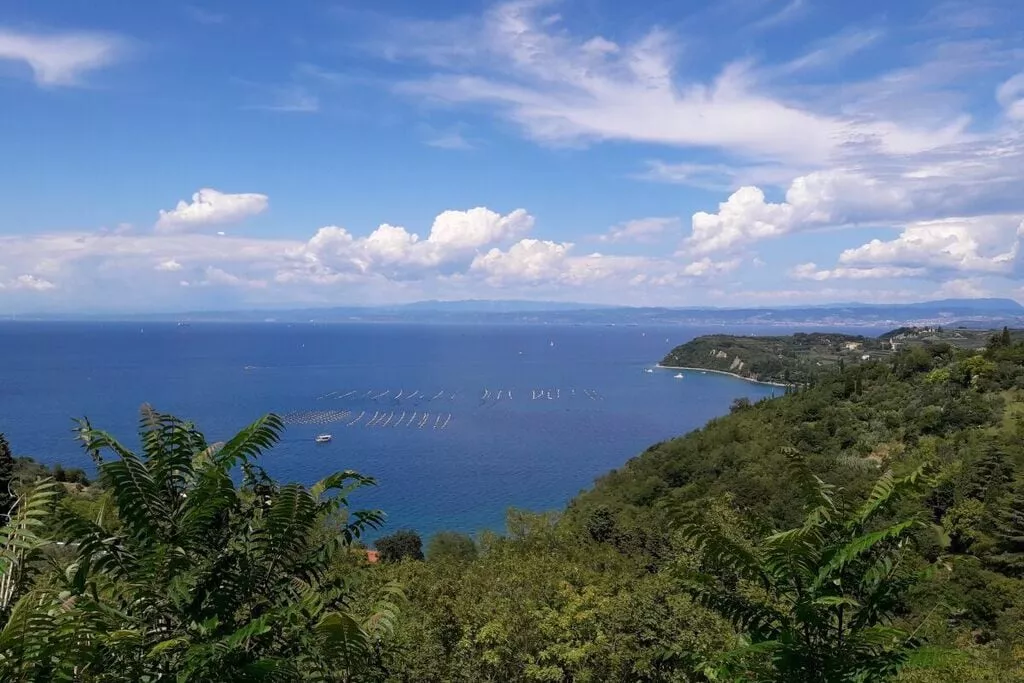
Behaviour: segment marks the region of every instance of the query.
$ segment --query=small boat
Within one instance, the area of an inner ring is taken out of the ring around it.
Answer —
[[[653,374],[653,369],[649,368],[645,368],[644,371],[644,373]]]
[[[678,373],[673,377],[676,379],[684,379],[684,375],[682,373]]]
[[[320,444],[325,443],[329,443],[332,439],[332,434],[320,434],[315,437],[315,442]]]

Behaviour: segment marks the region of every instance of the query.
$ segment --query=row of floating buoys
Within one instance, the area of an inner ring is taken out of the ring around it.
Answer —
[[[346,422],[347,427],[363,426],[368,427],[390,427],[425,428],[433,418],[432,429],[445,429],[453,417],[452,413],[425,413],[403,411],[399,414],[395,411],[376,411],[364,421],[368,411],[362,411],[354,417],[353,411],[324,411],[306,410],[287,413],[281,416],[285,424],[304,425],[322,425],[341,422]]]
[[[351,413],[351,411],[319,411],[310,410],[306,411],[293,411],[282,416],[282,419],[285,424],[295,424],[318,425],[340,422],[346,419]]]
[[[458,392],[449,392],[443,389],[433,394],[419,390],[407,391],[399,389],[396,393],[389,389],[381,390],[371,390],[364,392],[357,390],[351,390],[343,393],[336,391],[330,392],[317,397],[316,400],[353,400],[368,399],[377,401],[389,398],[394,401],[411,400],[426,400],[430,402],[438,400],[454,400]]]

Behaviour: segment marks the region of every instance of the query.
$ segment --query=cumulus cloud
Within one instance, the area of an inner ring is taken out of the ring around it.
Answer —
[[[366,237],[356,238],[345,229],[337,226],[320,228],[304,247],[291,253],[291,257],[300,265],[299,272],[312,273],[317,280],[329,277],[331,273],[360,272],[365,273],[384,267],[392,276],[413,275],[423,270],[469,263],[480,249],[496,244],[508,242],[529,232],[535,219],[523,209],[517,209],[504,216],[484,207],[478,207],[465,211],[447,210],[436,216],[425,240],[401,226],[382,224]],[[292,272],[286,279],[297,279],[302,276]]]
[[[192,202],[179,201],[173,210],[161,210],[155,228],[161,232],[186,232],[202,228],[206,226],[237,222],[265,211],[268,206],[268,197],[262,194],[252,193],[231,194],[204,187],[192,195]]]
[[[695,262],[728,262],[757,242],[815,229],[910,226],[920,222],[1024,211],[1020,188],[1024,180],[1024,134],[1016,122],[1024,119],[1024,75],[1019,74],[1019,49],[1011,38],[996,36],[983,41],[932,33],[949,27],[924,26],[914,35],[893,23],[844,27],[838,34],[795,47],[799,56],[786,63],[758,63],[745,57],[691,71],[690,62],[678,59],[685,38],[656,27],[628,41],[578,33],[541,0],[515,0],[498,4],[479,17],[463,17],[452,22],[396,22],[387,57],[417,59],[432,68],[432,75],[402,84],[400,91],[451,105],[482,105],[517,124],[528,136],[541,143],[576,145],[609,140],[651,143],[698,152],[680,162],[650,161],[643,177],[727,192],[716,209],[693,213],[682,253]],[[885,57],[869,62],[879,65],[859,81],[818,83],[807,77],[810,72],[903,38],[913,43],[912,61],[892,68]],[[937,261],[1008,274],[1016,253],[979,247],[973,260],[969,240],[961,235]],[[836,268],[801,272],[805,280],[914,277],[919,271],[886,271],[878,268],[934,268],[917,263],[842,263]],[[989,82],[1006,116],[974,120],[965,105],[973,97],[993,98],[993,91],[977,84]],[[867,247],[846,258],[886,257],[886,248],[902,254],[912,247],[902,243]],[[604,242],[626,241],[630,231],[613,229],[603,236]],[[806,3],[778,3],[779,16],[789,16]]]
[[[668,272],[672,264],[662,259],[609,255],[594,253],[583,255],[573,255],[573,243],[533,239],[523,239],[505,250],[494,248],[476,257],[470,265],[469,273],[483,277],[486,282],[497,287],[512,284],[580,286],[602,282],[635,283],[652,283],[655,274]],[[638,274],[643,275],[639,280],[634,280]]]
[[[741,263],[741,258],[736,258],[720,261],[714,261],[708,257],[689,263],[683,268],[681,272],[683,276],[700,278],[726,274],[735,271]]]
[[[691,218],[692,233],[686,242],[687,249],[697,255],[748,247],[752,243],[808,227],[849,224],[905,212],[911,203],[903,190],[857,173],[841,171],[822,171],[800,177],[793,181],[785,195],[785,201],[778,203],[769,202],[760,188],[748,186],[739,188],[724,202],[720,203],[718,213],[697,212]]]
[[[486,208],[478,207],[467,211],[446,211],[437,216],[432,226],[428,241],[451,249],[475,249],[491,243],[516,237],[526,233],[533,227],[534,219],[523,209],[517,209],[506,216],[502,216]]]
[[[603,242],[615,243],[622,242],[635,242],[648,243],[657,241],[666,231],[678,228],[681,221],[675,217],[649,217],[631,220],[614,226],[597,238]]]
[[[53,282],[31,274],[22,274],[13,280],[10,284],[12,289],[29,290],[39,292],[44,292],[56,289],[58,287]]]
[[[127,51],[127,41],[118,36],[85,32],[71,32],[46,34],[21,32],[0,28],[0,59],[24,62],[31,70],[35,81],[38,85],[51,87],[77,85],[86,73],[111,65],[124,57]]]
[[[533,282],[556,279],[565,271],[566,260],[573,243],[531,239],[523,239],[505,251],[495,248],[475,258],[471,263],[470,270],[482,274],[489,280],[493,282],[520,281]]]
[[[1014,273],[1018,265],[1021,238],[1024,234],[1024,222],[1020,215],[1008,216],[983,216],[914,222],[905,226],[897,238],[887,241],[875,239],[859,247],[842,251],[838,261],[845,266],[873,266],[884,265],[915,268],[926,268],[938,271],[954,271],[1010,275]]]

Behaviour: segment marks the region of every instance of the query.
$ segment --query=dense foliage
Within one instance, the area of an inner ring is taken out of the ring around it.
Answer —
[[[786,383],[806,383],[821,373],[823,367],[829,367],[845,360],[857,361],[866,353],[883,354],[891,347],[880,340],[862,336],[816,333],[798,333],[790,336],[750,337],[730,335],[712,335],[699,337],[675,348],[666,355],[660,364],[670,367],[699,368],[728,372],[756,380]]]
[[[375,542],[375,546],[380,554],[380,559],[387,562],[396,562],[405,559],[420,560],[424,559],[421,537],[414,530],[404,529],[382,537]]]
[[[697,569],[684,569],[683,582],[702,605],[727,616],[751,644],[719,654],[709,668],[719,678],[815,682],[884,680],[897,671],[916,644],[910,633],[889,625],[913,577],[904,567],[916,518],[882,521],[900,496],[919,482],[923,468],[897,480],[889,470],[877,480],[866,500],[856,508],[845,510],[837,495],[840,491],[809,472],[802,457],[791,453],[790,475],[816,494],[799,526],[747,544],[701,505],[689,504],[680,511],[682,537],[694,543],[699,561]]]
[[[259,455],[277,441],[282,423],[273,415],[261,419],[224,444],[209,444],[192,425],[144,407],[140,432],[143,454],[133,453],[107,434],[82,423],[79,438],[98,464],[99,478],[113,513],[86,517],[60,502],[46,510],[55,485],[50,479],[28,492],[11,531],[4,534],[5,576],[17,577],[0,634],[0,668],[6,680],[148,681],[155,680],[352,680],[365,666],[378,633],[387,630],[394,610],[385,602],[361,614],[351,609],[355,590],[344,567],[346,548],[368,528],[381,523],[379,512],[348,512],[346,495],[372,481],[353,472],[338,472],[310,487],[276,484],[255,464]],[[50,570],[39,561],[45,521],[52,536],[67,544],[50,550]],[[240,486],[231,477],[240,470]]]
[[[604,477],[559,515],[510,511],[505,534],[438,534],[423,547],[416,533],[403,530],[375,542],[385,561],[371,567],[348,548],[359,531],[379,518],[348,515],[344,497],[328,497],[334,478],[311,488],[273,483],[255,466],[254,457],[276,439],[278,424],[267,417],[224,446],[210,448],[191,426],[155,413],[144,419],[141,456],[86,426],[82,434],[92,453],[113,452],[98,465],[99,483],[88,488],[49,480],[20,484],[13,522],[3,530],[4,607],[0,670],[14,680],[46,680],[36,674],[82,680],[153,680],[172,675],[202,681],[215,667],[243,680],[256,678],[397,681],[879,681],[1024,681],[1024,347],[1011,332],[984,335],[984,349],[964,348],[910,330],[883,337],[888,353],[854,363],[825,364],[786,396],[754,404],[737,401],[731,413],[683,437],[659,444]],[[398,585],[405,593],[400,613],[379,601]],[[353,486],[368,482],[354,474],[341,474]]]
[[[961,349],[976,350],[986,346],[993,338],[992,332],[962,328],[944,329],[940,327],[902,327],[876,337],[832,333],[797,333],[786,336],[744,336],[723,334],[702,336],[672,349],[660,363],[665,366],[704,369],[729,372],[751,379],[788,384],[807,384],[831,370],[870,361],[889,360],[893,352],[911,347],[946,345]],[[997,342],[1010,345],[1022,335],[1005,329],[995,335]]]

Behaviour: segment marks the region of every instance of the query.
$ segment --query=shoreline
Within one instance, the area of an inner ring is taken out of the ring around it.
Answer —
[[[725,375],[748,382],[759,384],[786,388],[794,385],[770,381],[759,380],[743,376],[732,372],[707,368],[680,366],[666,366],[659,363],[655,365],[658,368],[672,370],[685,370],[695,372],[707,372]]]

